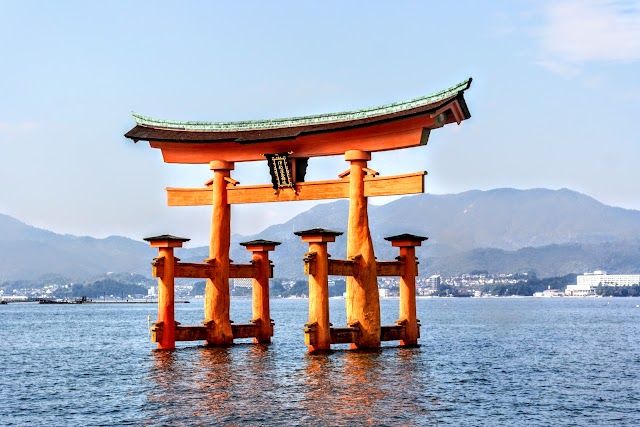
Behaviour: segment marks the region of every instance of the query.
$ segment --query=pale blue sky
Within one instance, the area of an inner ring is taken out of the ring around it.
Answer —
[[[200,187],[211,175],[206,165],[164,165],[159,151],[121,136],[134,125],[130,111],[164,119],[222,121],[285,117],[369,107],[433,93],[472,76],[475,81],[465,95],[473,117],[462,124],[433,132],[428,147],[374,154],[370,166],[385,175],[427,170],[426,191],[439,194],[500,187],[574,189],[610,205],[640,210],[640,139],[636,126],[640,118],[640,1],[499,1],[483,2],[387,1],[258,2],[0,1],[0,212],[55,232],[102,237],[115,234],[135,238],[164,233],[182,235],[204,245],[208,238],[210,211],[205,207],[166,207],[164,187]],[[250,235],[312,206],[311,202],[233,207],[233,232]],[[310,179],[331,179],[348,167],[341,157],[313,160],[309,172]],[[267,183],[266,162],[239,164],[232,175],[243,183]]]

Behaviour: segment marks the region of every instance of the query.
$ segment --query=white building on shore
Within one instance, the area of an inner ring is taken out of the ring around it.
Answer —
[[[591,273],[586,273],[577,276],[576,283],[575,285],[568,285],[565,291],[565,295],[570,296],[595,296],[597,287],[600,285],[607,286],[630,286],[640,284],[640,274],[636,275],[608,275],[606,271],[598,270]]]

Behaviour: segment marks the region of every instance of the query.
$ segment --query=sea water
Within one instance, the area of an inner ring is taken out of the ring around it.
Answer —
[[[270,302],[276,331],[271,345],[253,345],[248,339],[226,348],[206,348],[196,342],[179,343],[176,351],[156,351],[149,338],[147,317],[156,318],[156,305],[126,304],[39,305],[32,303],[13,303],[0,306],[0,426],[234,426],[269,425],[292,426],[423,426],[436,425],[469,426],[640,426],[640,299],[590,298],[441,298],[418,300],[418,316],[422,324],[419,348],[405,349],[389,342],[380,350],[356,352],[339,345],[331,355],[308,355],[302,330],[307,318],[307,299],[275,299]],[[176,305],[176,319],[184,325],[198,325],[202,320],[202,301]],[[232,319],[239,323],[251,319],[251,301],[232,298]],[[398,316],[398,299],[382,299],[381,304],[383,324],[393,324]],[[331,299],[331,323],[345,327],[344,299]]]

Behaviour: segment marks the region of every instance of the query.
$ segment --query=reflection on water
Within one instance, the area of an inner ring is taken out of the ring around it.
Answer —
[[[421,420],[420,424],[429,424],[429,400],[425,398],[425,370],[418,362],[419,349],[386,348],[373,351],[336,351],[330,354],[316,355],[305,354],[281,356],[278,349],[263,345],[240,345],[231,347],[182,349],[177,351],[154,351],[154,363],[148,378],[156,385],[150,391],[147,401],[145,425],[303,425],[411,425]]]
[[[273,300],[272,313],[276,326],[273,344],[266,346],[240,343],[228,348],[206,348],[186,342],[176,351],[155,351],[147,339],[148,307],[137,305],[66,305],[10,304],[0,309],[0,426],[8,426],[250,426],[277,425],[474,426],[514,425],[539,426],[589,425],[638,426],[640,419],[637,398],[640,392],[640,340],[640,310],[636,299],[447,299],[418,300],[418,317],[423,320],[422,348],[408,349],[390,347],[370,352],[337,351],[324,355],[307,355],[302,326],[306,320],[307,300]],[[202,302],[176,307],[178,320],[195,325],[202,317]],[[330,300],[333,323],[345,325],[344,300]],[[233,301],[236,318],[251,318],[251,301]],[[397,300],[381,300],[382,314],[397,317]]]
[[[306,360],[307,396],[308,410],[313,419],[308,420],[310,425],[315,421],[321,425],[334,424],[339,420],[345,425],[375,425],[378,410],[387,400],[389,393],[384,386],[385,380],[382,365],[381,350],[367,352],[342,352],[332,355],[309,355]]]

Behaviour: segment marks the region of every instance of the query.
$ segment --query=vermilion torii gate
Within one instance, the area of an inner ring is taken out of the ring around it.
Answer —
[[[209,164],[214,177],[201,188],[167,188],[168,206],[212,205],[210,256],[203,264],[182,263],[173,256],[173,248],[181,246],[186,239],[164,235],[146,239],[161,252],[154,262],[154,276],[159,277],[159,314],[154,329],[154,339],[160,348],[174,348],[177,340],[205,340],[207,345],[225,345],[233,343],[234,338],[253,337],[255,342],[269,342],[273,332],[268,306],[268,279],[272,274],[268,253],[280,243],[261,240],[243,243],[254,255],[250,265],[235,265],[229,261],[231,204],[350,198],[347,238],[347,260],[328,260],[325,245],[338,235],[330,230],[316,229],[297,232],[310,246],[305,269],[310,278],[310,321],[305,330],[310,351],[329,349],[331,343],[350,343],[355,348],[379,347],[381,340],[395,339],[406,345],[417,345],[418,325],[415,313],[415,277],[417,273],[414,248],[427,238],[417,236],[403,235],[386,238],[402,250],[398,261],[376,262],[368,223],[367,198],[374,196],[415,194],[424,192],[424,171],[386,177],[367,167],[372,152],[391,150],[426,145],[431,131],[454,122],[459,123],[471,117],[463,95],[472,82],[468,80],[434,94],[403,102],[355,111],[284,119],[232,122],[186,122],[155,119],[135,114],[136,126],[124,135],[136,142],[142,139],[161,151],[166,163]],[[180,327],[173,314],[173,277],[206,277],[204,326]],[[230,315],[229,277],[251,277],[254,281],[254,318],[250,324],[231,325]],[[396,275],[401,277],[401,318],[395,327],[381,327],[377,279],[378,275]],[[343,275],[347,277],[346,303],[348,328],[331,328],[328,319],[328,302],[324,296],[327,275]],[[350,167],[335,180],[304,182],[309,157],[343,155]],[[230,176],[236,162],[255,161],[268,159],[273,184],[243,186]]]

